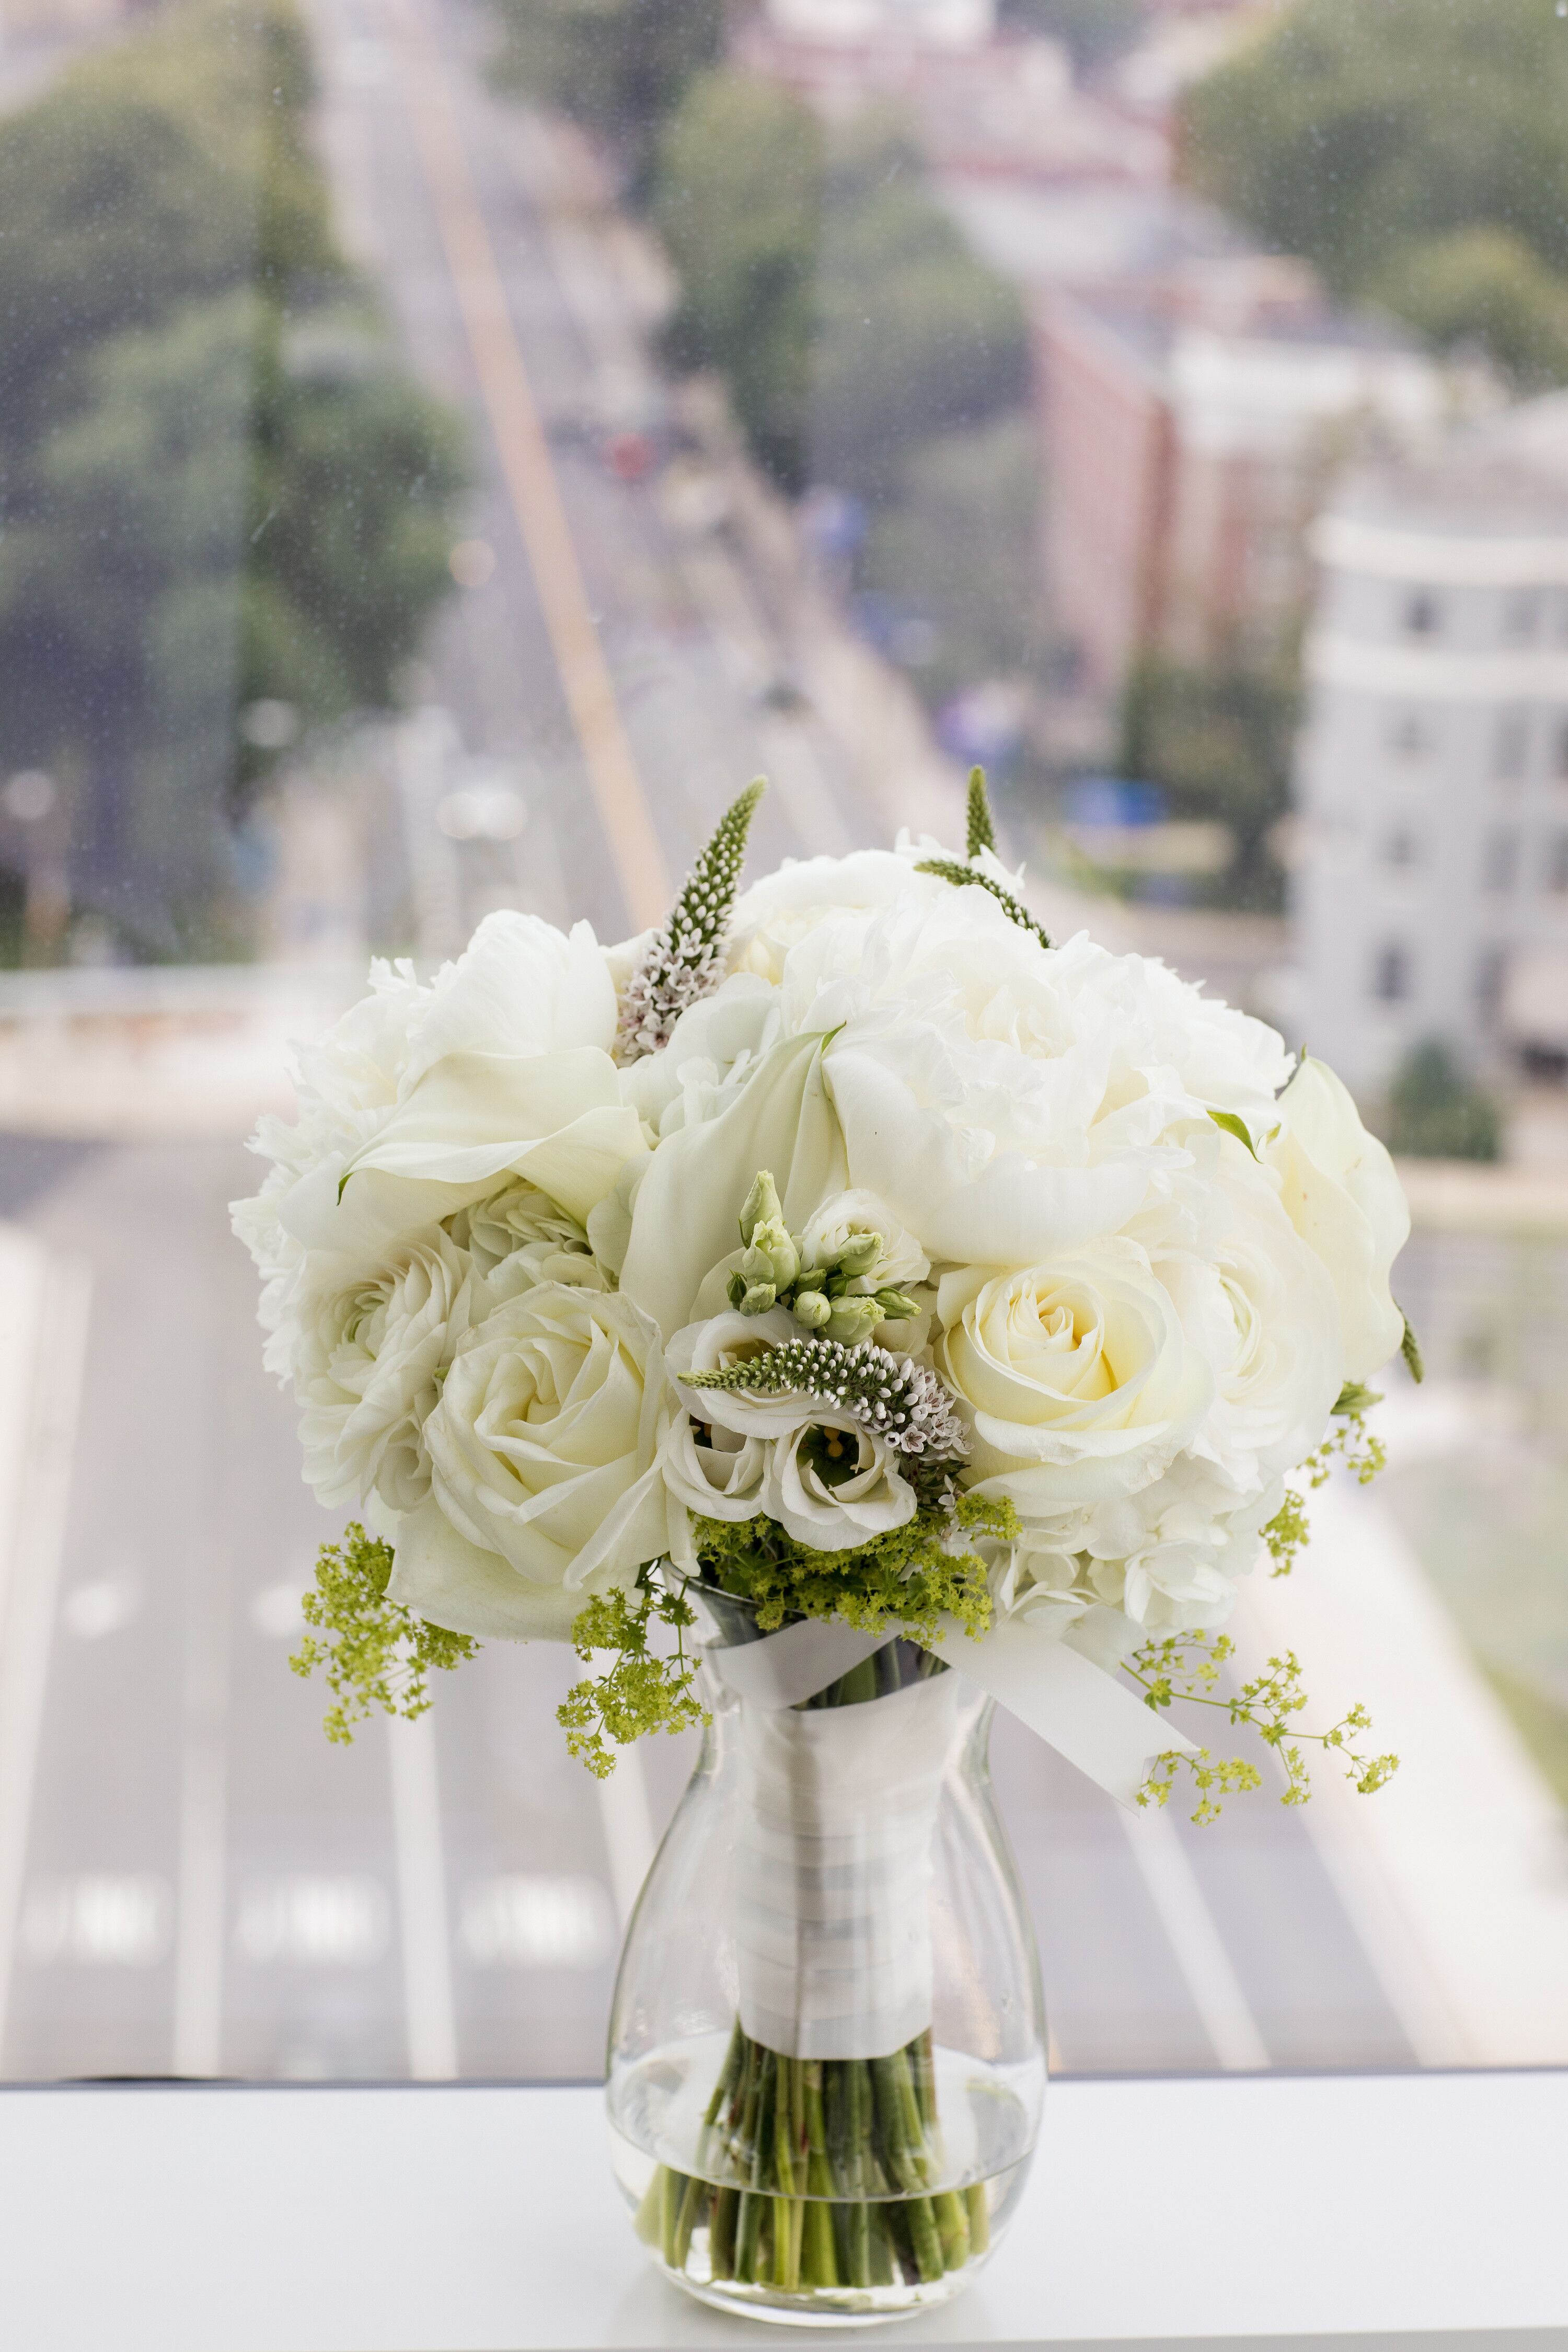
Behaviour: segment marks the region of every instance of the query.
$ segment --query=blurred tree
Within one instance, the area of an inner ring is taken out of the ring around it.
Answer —
[[[236,739],[236,711],[264,698],[288,703],[307,722],[393,701],[395,668],[415,650],[423,619],[447,583],[446,505],[462,478],[456,433],[352,318],[340,320],[337,365],[294,353],[276,308],[243,289],[105,341],[88,368],[86,400],[42,453],[42,498],[8,548],[8,580],[21,638],[46,653],[22,688],[39,731],[66,707],[85,749],[132,788],[112,831],[116,858],[156,871],[172,897],[195,894],[222,861],[221,834],[265,756]]]
[[[1269,845],[1269,833],[1286,813],[1297,697],[1288,677],[1237,658],[1204,667],[1146,654],[1134,667],[1124,698],[1120,760],[1121,772],[1163,787],[1173,818],[1217,820],[1231,828],[1236,840],[1235,858],[1213,896],[1216,903],[1264,911],[1279,906],[1284,878]]]
[[[1187,175],[1199,189],[1249,223],[1268,243],[1311,258],[1341,294],[1376,297],[1446,340],[1458,332],[1484,334],[1502,364],[1536,370],[1555,351],[1557,273],[1568,270],[1568,36],[1548,0],[1294,0],[1268,30],[1185,95],[1182,142]],[[1486,248],[1460,243],[1457,233],[1483,228],[1502,234],[1513,247],[1489,248],[1504,281],[1489,299],[1484,287]],[[1447,245],[1444,257],[1421,249]]]
[[[1374,291],[1441,349],[1479,346],[1506,370],[1521,390],[1542,389],[1568,382],[1568,277],[1548,267],[1522,239],[1506,229],[1481,226],[1418,246],[1390,266]]]
[[[1080,67],[1091,66],[1131,42],[1148,17],[1146,0],[999,0],[998,17],[1003,29],[1050,37],[1063,41]]]
[[[984,424],[1028,394],[1028,345],[1023,306],[1015,288],[979,260],[952,216],[927,191],[921,153],[899,121],[871,116],[846,128],[834,147],[826,179],[810,407],[810,449],[813,475],[877,502],[898,495],[912,450],[933,436]]]
[[[859,584],[907,605],[936,632],[931,660],[918,673],[922,695],[936,704],[980,678],[1025,675],[1038,668],[1046,648],[1038,547],[1039,461],[1030,420],[1013,415],[976,430],[938,438],[914,450],[905,466],[901,498],[874,514],[859,569]]]
[[[697,80],[660,141],[654,211],[682,285],[681,301],[668,336],[675,362],[720,370],[758,461],[792,493],[814,477],[880,501],[896,495],[910,450],[937,434],[989,420],[1026,392],[1028,341],[1016,292],[976,258],[953,222],[925,190],[921,155],[899,123],[866,117],[828,142],[816,115],[787,92],[722,71]]]
[[[276,699],[306,722],[393,700],[393,674],[447,586],[448,512],[463,475],[456,423],[395,366],[379,321],[331,243],[324,186],[308,144],[309,60],[299,22],[279,0],[255,15],[217,0],[173,10],[65,77],[42,100],[0,125],[0,295],[9,327],[0,355],[0,432],[5,529],[0,540],[0,760],[68,775],[79,807],[77,882],[161,953],[205,934],[230,868],[226,828],[270,755],[246,740],[237,718],[250,701]]]
[[[1494,1104],[1465,1074],[1446,1043],[1431,1038],[1412,1047],[1390,1087],[1385,1139],[1392,1151],[1413,1157],[1495,1160],[1499,1155],[1499,1120]]]
[[[821,225],[824,140],[816,118],[795,98],[773,87],[715,71],[695,81],[660,141],[654,185],[654,214],[681,283],[680,303],[667,335],[669,355],[678,367],[713,367],[725,376],[737,416],[760,463],[784,488],[796,491],[807,478],[807,433]]]
[[[641,182],[655,137],[697,73],[718,58],[723,32],[724,0],[492,0],[500,33],[490,72],[498,88],[531,97],[595,131],[620,149],[635,183]]]

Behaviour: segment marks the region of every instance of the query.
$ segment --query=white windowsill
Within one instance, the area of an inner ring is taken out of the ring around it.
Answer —
[[[587,2352],[778,2344],[680,2297],[650,2273],[608,2175],[600,2097],[595,2090],[468,2086],[302,2088],[174,2086],[12,2087],[0,2094],[0,2337],[17,2352]],[[983,2276],[953,2305],[885,2331],[889,2345],[942,2346],[1334,2340],[1340,2352],[1364,2339],[1453,2346],[1568,2344],[1568,2267],[1562,2258],[1568,2072],[1509,2074],[1071,2082],[1053,2085],[1039,2156],[1009,2240]]]

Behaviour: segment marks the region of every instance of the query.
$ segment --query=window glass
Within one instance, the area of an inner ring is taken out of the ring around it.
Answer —
[[[623,941],[653,923],[734,793],[765,772],[752,869],[961,829],[964,771],[987,769],[1002,843],[1051,935],[1154,956],[1334,1064],[1405,1173],[1415,1224],[1395,1287],[1426,1347],[1426,1384],[1380,1375],[1387,1471],[1314,1497],[1319,1536],[1289,1580],[1252,1577],[1237,1627],[1243,1663],[1299,1648],[1322,1722],[1360,1701],[1402,1769],[1364,1801],[1321,1767],[1310,1807],[1233,1800],[1215,1826],[1130,1821],[1007,1719],[994,1768],[1040,1936],[1058,2068],[1089,2071],[1568,2062],[1568,1885],[1558,1864],[1568,1782],[1568,839],[1554,820],[1568,759],[1568,25],[1546,0],[15,0],[0,39],[0,2075],[588,2076],[599,2066],[619,1932],[692,1760],[689,1741],[648,1740],[601,1785],[567,1757],[553,1715],[576,1671],[565,1647],[488,1645],[417,1724],[322,1738],[323,1688],[289,1672],[317,1552],[354,1514],[301,1482],[298,1423],[328,1391],[280,1387],[226,1204],[256,1189],[255,1121],[296,1115],[287,1055],[358,999],[372,954],[434,970],[498,907]]]

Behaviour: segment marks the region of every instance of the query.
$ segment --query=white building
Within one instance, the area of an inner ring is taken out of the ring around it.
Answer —
[[[1433,447],[1424,457],[1365,469],[1347,482],[1314,530],[1321,583],[1305,654],[1309,704],[1298,769],[1297,924],[1303,988],[1299,1025],[1308,1045],[1334,1064],[1354,1087],[1376,1095],[1415,1043],[1440,1036],[1483,1078],[1561,1077],[1568,1069],[1568,395],[1551,395]]]
[[[780,37],[795,42],[854,46],[903,42],[921,47],[966,49],[988,40],[994,26],[994,0],[769,0],[767,17]]]

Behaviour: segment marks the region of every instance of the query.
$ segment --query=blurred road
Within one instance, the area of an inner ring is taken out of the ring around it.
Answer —
[[[312,14],[323,84],[322,136],[344,232],[357,258],[384,281],[414,365],[470,416],[479,483],[455,569],[466,580],[438,634],[426,691],[455,725],[440,781],[414,814],[413,856],[456,867],[445,919],[459,937],[483,905],[507,898],[561,921],[585,915],[607,939],[661,916],[668,893],[730,797],[757,772],[773,782],[752,838],[756,864],[887,839],[888,828],[795,690],[777,627],[723,530],[722,498],[692,458],[670,465],[666,397],[647,361],[647,336],[662,291],[642,247],[616,226],[581,152],[538,121],[489,98],[479,76],[486,35],[482,12],[442,0],[317,0]],[[468,774],[505,779],[526,803],[527,822],[512,842],[445,842],[428,814],[433,796]],[[415,765],[443,762],[429,727]]]
[[[0,1506],[16,1525],[0,1677],[0,2074],[576,2075],[597,2073],[617,1930],[690,1760],[686,1744],[645,1743],[602,1790],[566,1759],[552,1714],[573,1665],[560,1652],[490,1649],[442,1693],[431,1724],[406,1733],[370,1725],[346,1752],[321,1740],[322,1694],[286,1672],[315,1546],[340,1529],[300,1485],[292,1410],[261,1374],[251,1269],[228,1233],[225,1203],[257,1178],[237,1142],[177,1140],[92,1145],[0,1136],[0,1213],[34,1237],[52,1307],[36,1327],[12,1315],[6,1377],[35,1400],[35,1443]],[[425,951],[454,949],[487,904],[517,902],[561,921],[586,913],[607,939],[652,918],[728,798],[759,770],[774,779],[754,835],[757,863],[887,838],[886,819],[791,679],[787,620],[748,571],[699,466],[624,477],[606,454],[606,427],[660,409],[644,351],[658,288],[571,176],[571,151],[485,94],[477,68],[483,20],[447,0],[317,0],[325,148],[357,255],[382,276],[416,365],[471,415],[480,473],[453,602],[397,760]],[[1299,1819],[1259,1802],[1205,1832],[1124,1817],[1005,1718],[996,1733],[997,1775],[1040,1933],[1057,2063],[1081,2071],[1410,2063],[1412,2048]]]

